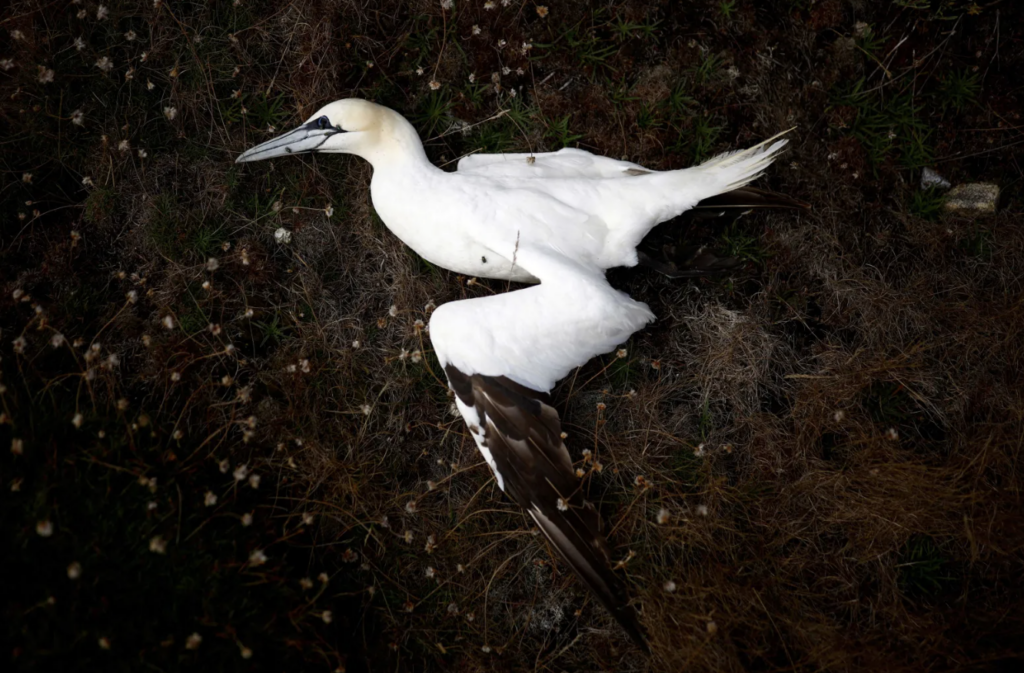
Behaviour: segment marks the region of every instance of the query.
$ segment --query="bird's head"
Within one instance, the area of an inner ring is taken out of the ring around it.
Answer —
[[[414,129],[403,117],[390,109],[362,99],[351,98],[335,101],[321,108],[297,128],[290,132],[265,142],[244,152],[236,159],[236,163],[256,161],[284,155],[319,153],[343,153],[359,155],[375,164],[389,157],[411,152],[422,153],[422,146]]]

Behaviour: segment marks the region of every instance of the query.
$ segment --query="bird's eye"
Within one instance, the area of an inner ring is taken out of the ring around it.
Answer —
[[[320,117],[317,121],[317,128],[321,130],[327,129],[330,125],[330,119],[325,115]]]

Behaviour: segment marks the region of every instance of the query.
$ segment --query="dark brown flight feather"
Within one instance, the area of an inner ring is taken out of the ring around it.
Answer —
[[[810,209],[810,205],[785,195],[746,186],[737,189],[704,199],[693,207],[701,209],[743,208],[741,209],[768,208]]]
[[[467,375],[450,364],[445,367],[450,385],[462,403],[475,409],[480,417],[485,445],[490,451],[506,493],[530,515],[553,547],[641,648],[649,650],[643,630],[624,583],[611,569],[611,553],[602,532],[600,516],[591,503],[585,501],[568,452],[562,441],[560,420],[547,395],[518,384],[503,376]]]

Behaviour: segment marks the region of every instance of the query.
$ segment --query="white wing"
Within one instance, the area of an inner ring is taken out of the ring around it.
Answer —
[[[639,645],[646,648],[643,631],[622,580],[611,570],[611,557],[596,510],[585,500],[563,440],[558,415],[546,396],[557,380],[596,355],[610,351],[654,318],[649,308],[610,287],[601,273],[581,266],[549,250],[519,247],[515,261],[541,281],[540,285],[508,293],[447,303],[435,310],[430,322],[430,336],[439,360],[456,395],[456,403],[500,487],[530,515],[551,544]]]
[[[456,169],[460,173],[494,177],[535,178],[613,178],[645,174],[653,172],[637,164],[592,154],[584,150],[572,148],[565,148],[556,152],[546,153],[472,154],[460,159]]]

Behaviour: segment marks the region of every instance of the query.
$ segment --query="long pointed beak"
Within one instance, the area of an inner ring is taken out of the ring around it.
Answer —
[[[249,149],[237,157],[236,163],[257,161],[279,156],[315,152],[329,137],[344,131],[329,127],[325,129],[318,128],[316,120],[303,125],[290,132]]]

